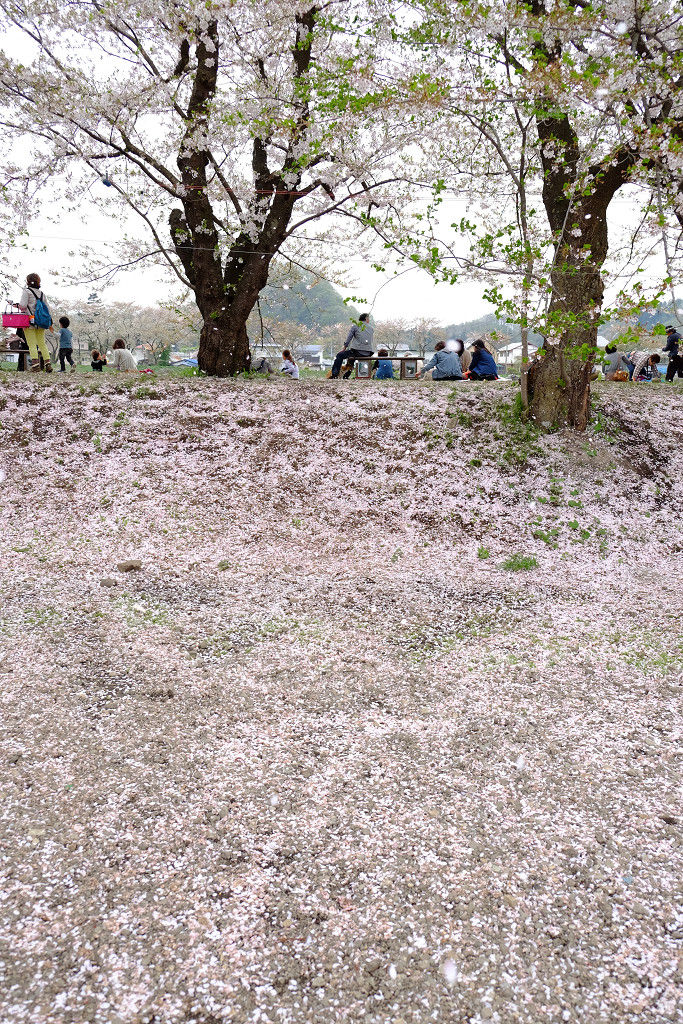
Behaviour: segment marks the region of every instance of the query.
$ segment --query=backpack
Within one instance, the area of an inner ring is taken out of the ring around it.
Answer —
[[[49,328],[52,324],[52,319],[49,308],[44,298],[44,294],[41,290],[39,297],[32,288],[29,289],[36,299],[36,303],[33,320],[33,326],[37,328]]]

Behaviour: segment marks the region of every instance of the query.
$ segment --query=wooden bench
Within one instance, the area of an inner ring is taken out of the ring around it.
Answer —
[[[374,362],[380,359],[400,363],[399,379],[404,380],[418,379],[418,362],[424,362],[424,358],[417,356],[379,356],[375,354],[367,357],[354,357],[355,367],[355,379],[366,380],[372,379],[373,367]]]

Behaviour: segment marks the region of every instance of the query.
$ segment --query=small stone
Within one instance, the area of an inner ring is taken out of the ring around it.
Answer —
[[[110,588],[118,586],[118,581],[112,578],[103,578],[100,582],[100,586]]]
[[[663,812],[660,816],[663,821],[667,824],[673,825],[678,824],[680,819],[677,816],[667,812]]]
[[[142,568],[142,564],[140,560],[136,559],[130,559],[117,563],[117,569],[121,572],[129,572],[139,570]]]

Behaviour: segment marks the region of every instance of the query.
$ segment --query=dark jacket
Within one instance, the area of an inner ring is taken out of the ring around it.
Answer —
[[[475,372],[482,376],[492,375],[498,377],[498,371],[497,366],[493,357],[487,350],[483,349],[475,348],[472,354],[472,359],[469,368],[471,372]]]
[[[676,330],[667,335],[666,343],[662,351],[670,353],[671,356],[677,356],[679,352],[679,347],[681,343],[681,337]]]

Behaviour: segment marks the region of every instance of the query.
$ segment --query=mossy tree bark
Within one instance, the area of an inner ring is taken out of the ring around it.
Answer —
[[[545,428],[569,427],[578,430],[586,429],[590,412],[590,386],[603,298],[602,268],[608,252],[607,209],[617,190],[626,183],[636,162],[636,154],[624,145],[595,164],[587,166],[576,129],[552,96],[543,95],[538,98],[537,126],[543,172],[542,198],[555,244],[544,356],[530,367],[528,382],[530,415]],[[538,67],[547,69],[560,59],[562,50],[560,41],[550,43],[539,41],[534,49],[534,59]],[[532,12],[541,19],[546,13],[545,0],[532,0]]]

